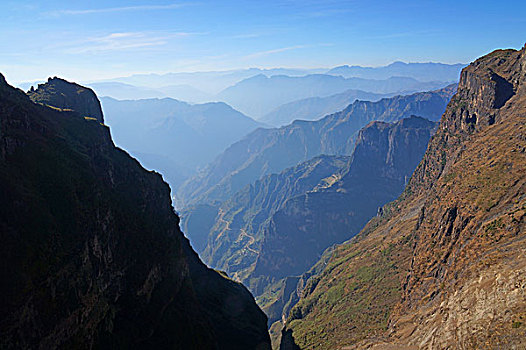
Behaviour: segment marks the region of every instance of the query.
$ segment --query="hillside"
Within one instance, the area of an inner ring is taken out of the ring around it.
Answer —
[[[52,349],[135,348],[233,349],[265,349],[269,347],[266,318],[243,286],[206,267],[192,250],[178,227],[179,220],[171,205],[169,188],[157,173],[146,171],[139,163],[113,144],[108,128],[95,119],[78,112],[35,104],[20,90],[12,88],[0,74],[0,237],[2,244],[0,251],[0,348],[5,349],[36,348]],[[77,90],[79,86],[61,81],[59,87],[45,96],[50,101],[56,101],[55,97],[65,103],[59,106],[76,106],[65,99],[63,91]]]
[[[289,314],[283,334],[281,349],[332,349],[336,347],[388,349],[397,348],[458,348],[469,349],[492,348],[521,348],[525,347],[524,324],[526,313],[524,234],[526,230],[526,52],[526,46],[521,50],[497,50],[477,60],[463,70],[458,89],[441,120],[439,129],[401,197],[384,208],[383,215],[372,220],[356,238],[338,247],[313,268],[314,273],[298,291],[301,299]]]
[[[437,124],[416,116],[393,123],[373,122],[360,131],[356,147],[349,162],[340,176],[333,177],[313,190],[290,199],[272,216],[264,234],[264,238],[256,262],[242,280],[253,292],[272,322],[281,318],[281,309],[290,298],[290,294],[275,294],[275,289],[283,283],[282,279],[295,278],[308,270],[331,245],[340,243],[352,237],[360,231],[370,218],[376,215],[379,207],[396,198],[402,191],[408,178],[417,165],[425,151],[429,140],[435,131]]]
[[[285,169],[322,154],[337,155],[350,155],[354,148],[354,142],[358,131],[372,121],[394,122],[412,115],[417,115],[435,121],[439,119],[456,88],[454,84],[440,90],[382,99],[376,102],[356,101],[343,110],[317,121],[296,121],[289,125],[276,129],[258,129],[229,147],[200,173],[187,181],[179,188],[176,195],[179,205],[183,207],[199,203],[210,203],[214,201],[224,201],[245,186],[268,174],[280,172]]]
[[[413,78],[399,77],[392,77],[382,80],[355,78],[347,78],[324,74],[314,74],[298,77],[294,77],[282,75],[275,75],[270,77],[260,74],[241,81],[217,94],[216,98],[227,103],[242,112],[256,119],[260,118],[279,106],[296,100],[313,97],[325,97],[352,89],[360,90],[380,94],[398,94],[432,90],[441,88],[452,83],[447,81],[421,82]]]

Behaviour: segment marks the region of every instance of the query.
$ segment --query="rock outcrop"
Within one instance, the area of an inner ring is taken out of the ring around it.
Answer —
[[[49,102],[54,108],[34,103],[20,90],[10,87],[0,75],[0,259],[0,345],[2,349],[38,348],[42,349],[143,348],[199,349],[268,349],[270,345],[265,316],[245,287],[206,267],[192,250],[179,229],[179,219],[172,209],[168,186],[157,173],[147,171],[125,152],[115,147],[107,127],[101,124],[102,115],[87,118],[83,97],[70,103],[64,94],[60,103]],[[53,79],[40,92],[52,86],[58,89],[63,83]]]
[[[38,85],[37,89],[30,89],[27,93],[32,101],[38,103],[61,110],[72,110],[86,117],[94,118],[101,123],[104,123],[103,115],[100,102],[92,89],[72,83],[60,78],[49,78],[46,83]]]
[[[282,350],[296,346],[302,349],[363,348],[386,349],[400,348],[415,349],[442,349],[521,348],[525,347],[526,290],[524,278],[526,266],[524,240],[526,232],[526,172],[526,47],[521,50],[499,50],[479,59],[463,70],[457,93],[452,99],[442,119],[437,133],[430,142],[426,153],[399,199],[384,207],[381,215],[371,220],[358,236],[328,253],[329,257],[316,265],[312,275],[298,292],[300,300],[292,309],[283,331]]]

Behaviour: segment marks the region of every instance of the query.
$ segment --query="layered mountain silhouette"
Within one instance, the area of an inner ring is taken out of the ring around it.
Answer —
[[[137,86],[141,86],[159,89],[168,86],[177,86],[186,85],[208,94],[215,95],[227,88],[245,79],[261,74],[268,76],[278,75],[297,76],[302,76],[312,74],[324,73],[328,70],[323,68],[312,69],[276,68],[271,69],[250,68],[246,69],[238,69],[223,71],[193,72],[170,73],[162,74],[135,74],[131,76],[118,78],[111,80]]]
[[[461,70],[466,66],[463,64],[457,64],[427,63],[406,63],[397,61],[382,67],[373,67],[351,66],[345,65],[333,68],[326,73],[346,77],[358,77],[368,79],[386,79],[395,76],[401,76],[413,78],[422,81],[458,81]]]
[[[113,144],[109,130],[102,122],[99,102],[90,90],[55,78],[28,95],[8,85],[0,74],[0,235],[2,242],[0,250],[0,311],[0,347],[4,349],[35,348],[91,349],[96,348],[263,349],[269,348],[266,318],[243,286],[206,267],[192,250],[178,227],[179,219],[171,207],[170,190],[158,174],[146,170],[134,159]]]
[[[119,99],[135,99],[140,90],[150,89],[164,95],[144,96],[139,98],[164,97],[170,97],[192,102],[204,102],[217,100],[220,92],[244,80],[261,74],[267,77],[279,75],[293,77],[302,77],[314,74],[322,74],[338,76],[383,80],[395,77],[409,77],[422,82],[439,81],[458,81],[460,71],[463,65],[459,64],[453,65],[434,63],[411,63],[395,62],[389,65],[380,67],[343,66],[330,69],[326,68],[302,69],[284,68],[262,69],[256,68],[222,71],[170,73],[162,74],[137,74],[126,77],[122,77],[104,81],[90,82],[89,85],[94,87],[99,96],[107,96]],[[111,83],[124,83],[123,89],[103,89],[99,91],[95,86],[100,83],[104,84]],[[23,88],[30,88],[27,82]],[[346,89],[337,92],[342,92]]]
[[[312,97],[324,97],[343,92],[350,89],[354,89],[366,91],[373,93],[408,93],[438,89],[452,83],[443,81],[427,82],[421,82],[413,78],[401,77],[392,77],[382,80],[377,80],[358,78],[347,78],[324,74],[316,74],[298,77],[293,77],[282,75],[275,75],[270,77],[260,74],[244,80],[220,92],[216,98],[229,104],[240,111],[254,118],[258,119],[283,104],[297,100]]]
[[[358,236],[328,252],[298,284],[295,290],[300,300],[288,313],[280,349],[389,348],[508,348],[521,348],[525,347],[524,324],[526,305],[524,241],[526,226],[526,46],[521,50],[497,50],[475,61],[462,71],[457,94],[453,97],[425,154],[401,196],[383,208],[382,214],[371,220]]]
[[[137,86],[120,82],[109,81],[111,82],[93,82],[89,84],[99,96],[106,97],[110,97],[115,99],[124,100],[150,99],[155,98],[164,98],[168,97],[193,103],[205,102],[208,101],[213,100],[212,95],[206,93],[189,85],[173,85],[154,87],[156,88]]]
[[[203,247],[201,255],[208,264],[224,270],[235,277],[238,273],[252,265],[260,252],[260,246],[269,223],[272,217],[289,199],[307,192],[313,189],[324,179],[330,177],[344,169],[350,157],[340,156],[319,156],[279,173],[266,176],[252,184],[245,187],[211,213],[214,217],[212,224],[202,232],[189,231],[194,242],[194,234],[207,237],[208,243]],[[191,218],[185,218],[185,222],[193,222],[198,220]],[[192,208],[189,212],[194,215],[196,210]],[[182,212],[184,217],[186,212]]]
[[[117,100],[105,97],[102,101],[107,123],[111,128],[113,138],[117,145],[127,150],[149,168],[160,171],[166,178],[172,186],[176,186],[195,172],[199,167],[203,167],[211,161],[231,144],[262,125],[223,103],[209,103],[192,105],[188,103],[168,98],[160,99],[128,100]]]
[[[329,114],[335,113],[342,110],[349,105],[358,100],[375,102],[385,97],[390,97],[396,94],[378,94],[357,90],[349,90],[341,93],[325,97],[313,97],[290,102],[282,105],[260,118],[259,121],[275,127],[279,127],[287,125],[291,123],[295,120],[317,120]]]
[[[358,131],[370,122],[374,120],[392,122],[415,114],[435,121],[439,119],[456,88],[455,84],[440,90],[390,98],[386,98],[376,102],[356,101],[340,112],[325,117],[317,121],[296,121],[289,125],[278,129],[258,129],[229,147],[200,173],[183,184],[177,192],[177,201],[181,207],[198,204],[203,204],[226,200],[245,186],[268,174],[278,173],[285,169],[322,154],[337,155],[350,155],[354,148],[354,143]]]

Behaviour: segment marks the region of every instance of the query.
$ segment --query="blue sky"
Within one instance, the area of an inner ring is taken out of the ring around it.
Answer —
[[[123,76],[135,73],[217,70],[252,67],[331,67],[342,64],[377,66],[396,61],[466,63],[496,48],[520,48],[526,41],[526,1],[388,1],[293,0],[267,1],[117,1],[45,1],[1,0],[0,5],[1,21],[0,26],[0,70],[10,82],[32,81],[55,75],[78,81],[83,81]]]

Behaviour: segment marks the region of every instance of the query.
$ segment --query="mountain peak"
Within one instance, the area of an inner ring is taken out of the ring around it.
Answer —
[[[40,103],[48,106],[65,110],[72,110],[86,117],[94,118],[104,124],[104,120],[100,102],[93,90],[75,83],[70,82],[64,79],[56,77],[49,77],[47,82],[43,84],[39,84],[37,89],[31,89],[27,93],[33,102]]]
[[[444,117],[445,121],[441,127],[452,132],[469,132],[498,122],[500,118],[499,109],[505,105],[508,100],[516,94],[523,79],[526,71],[525,66],[525,49],[519,50],[508,49],[506,50],[498,50],[478,59],[470,65],[462,70],[457,94],[452,100]]]

